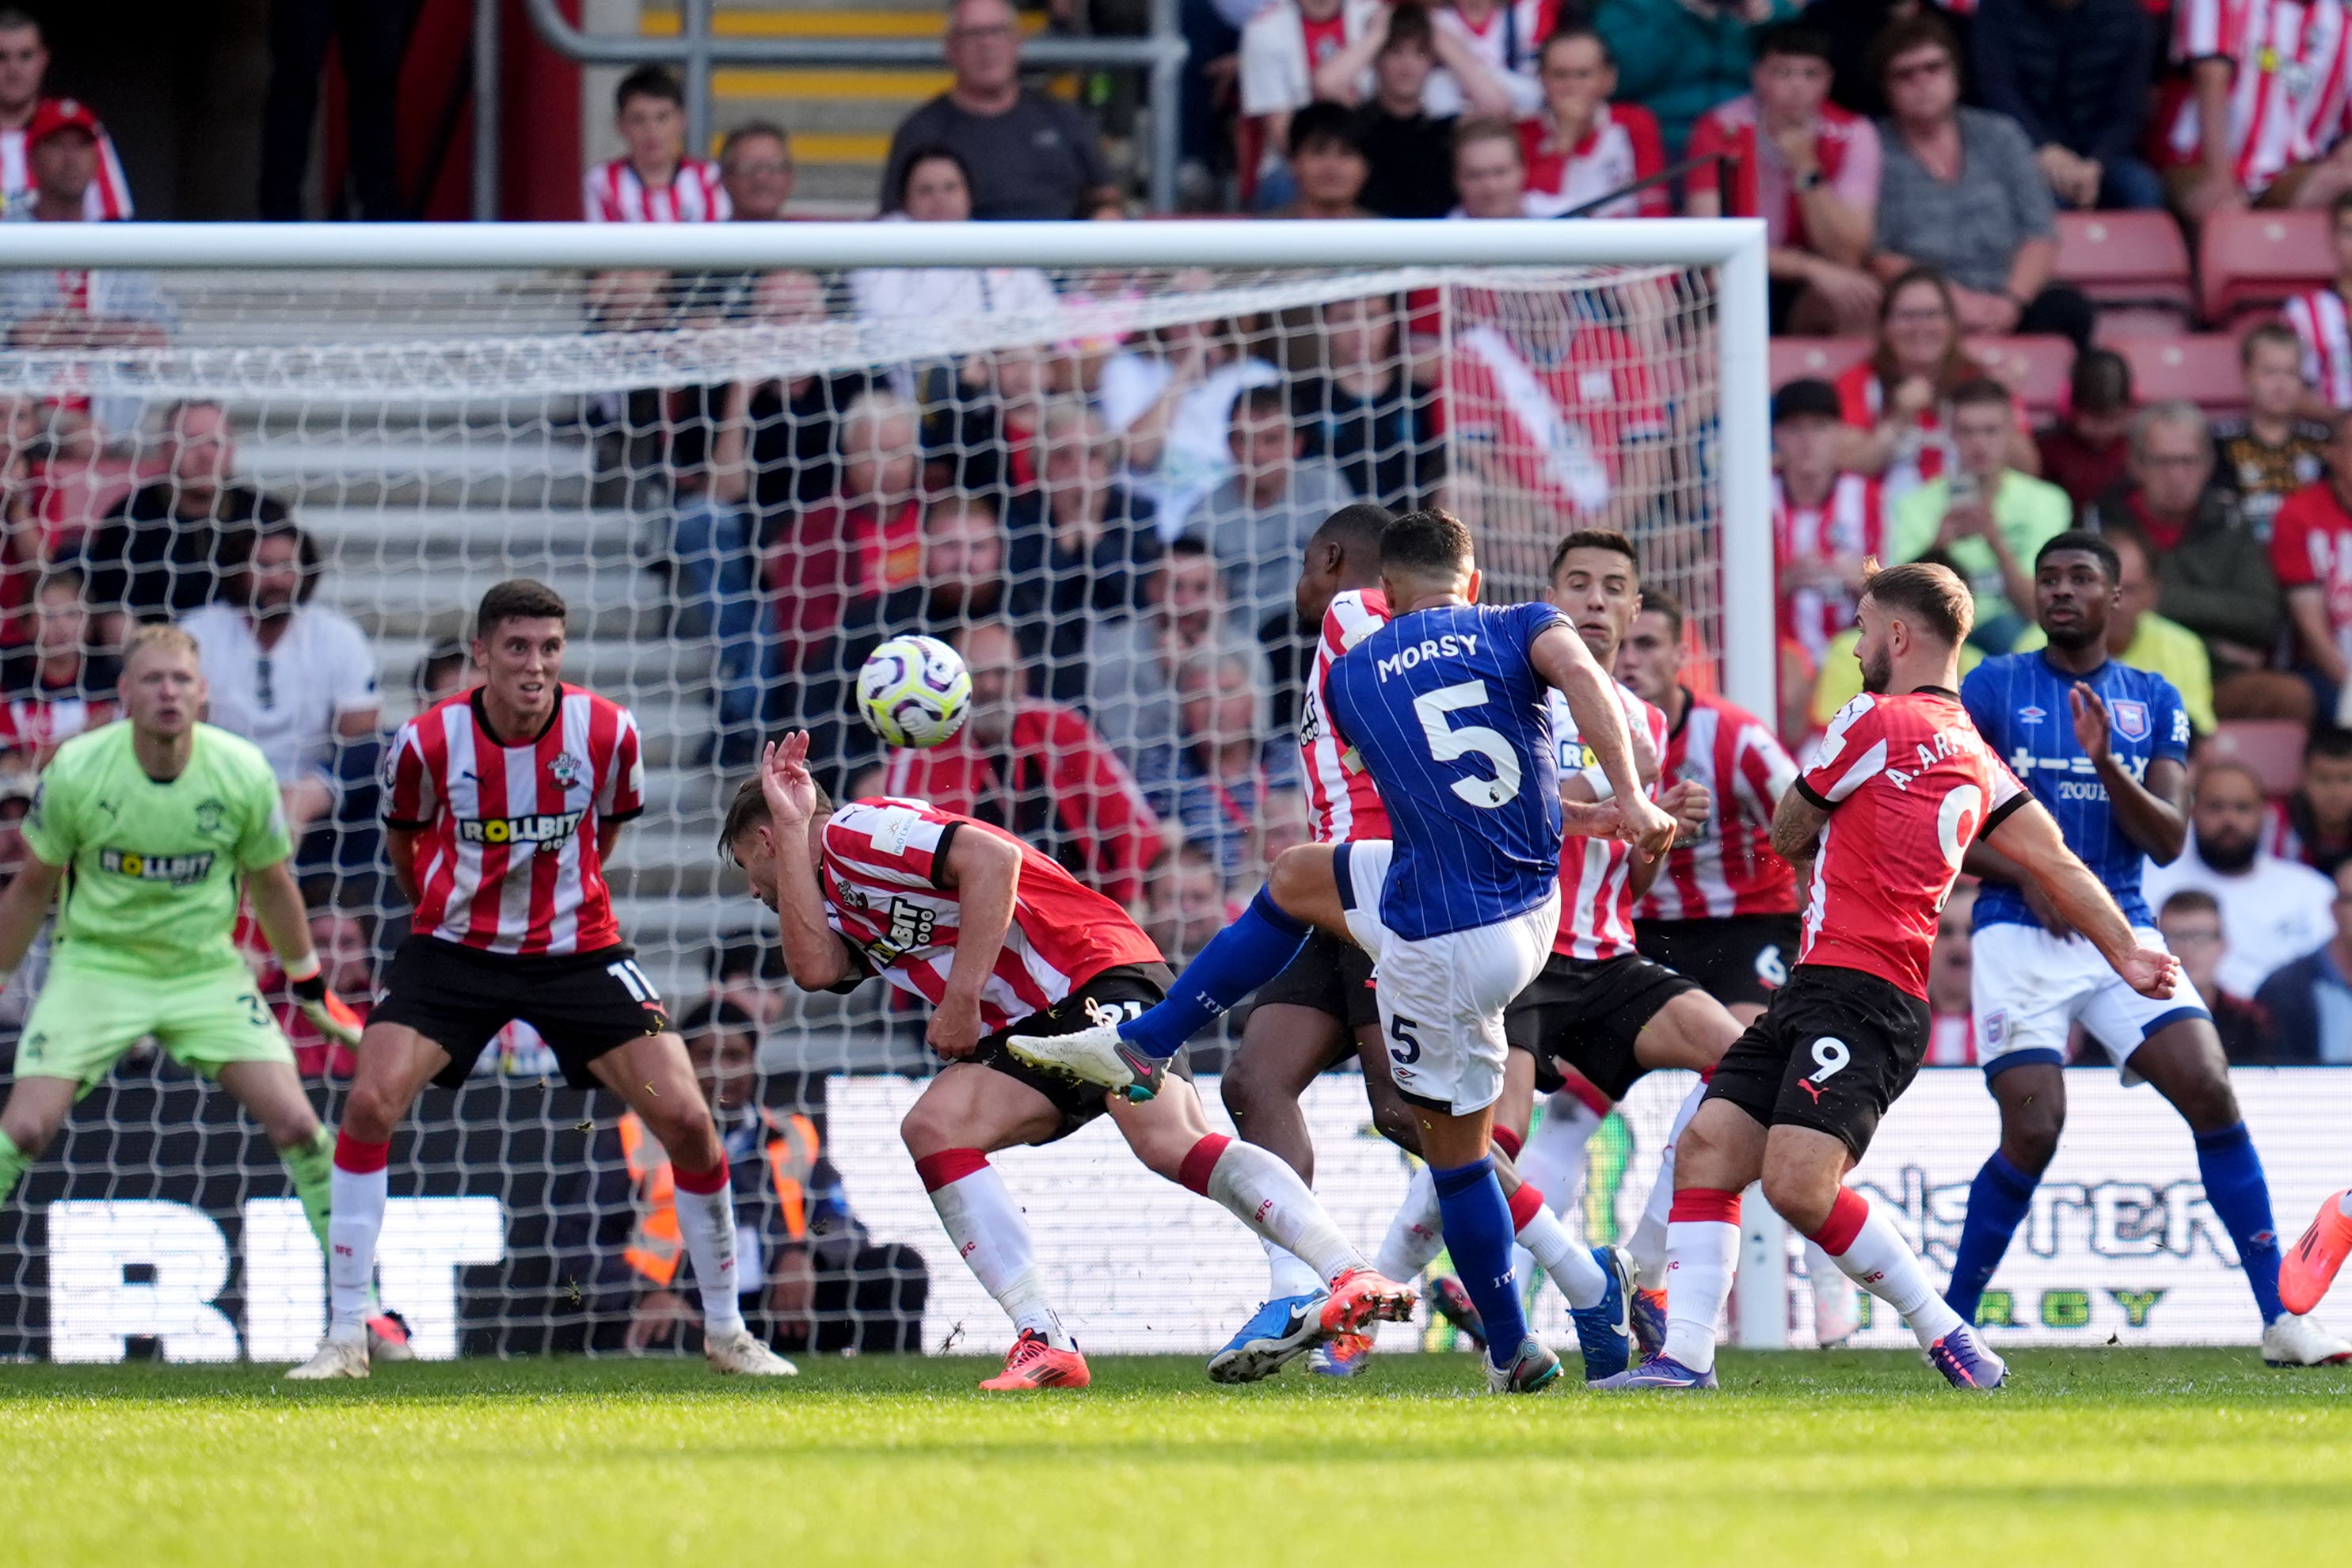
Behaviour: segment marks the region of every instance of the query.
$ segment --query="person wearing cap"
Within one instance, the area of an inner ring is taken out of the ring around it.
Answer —
[[[49,58],[37,21],[16,6],[0,6],[0,205],[12,216],[31,205],[34,190],[27,155],[32,121],[43,106],[61,101],[43,96],[42,89]],[[122,221],[133,216],[129,184],[111,142],[91,121],[96,149],[95,176],[84,191],[80,216],[87,221]]]
[[[25,132],[25,153],[31,189],[23,216],[43,222],[88,222],[88,195],[98,181],[104,132],[94,113],[75,99],[45,99],[36,107]]]
[[[1773,524],[1779,574],[1779,628],[1781,640],[1800,647],[1818,669],[1832,643],[1853,624],[1866,561],[1885,550],[1885,502],[1879,479],[1841,468],[1842,401],[1835,388],[1821,379],[1800,379],[1783,385],[1774,395],[1771,410],[1775,467]]]

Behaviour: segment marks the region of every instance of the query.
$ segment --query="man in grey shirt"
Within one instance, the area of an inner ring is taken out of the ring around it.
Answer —
[[[1006,0],[959,0],[950,13],[945,49],[954,78],[950,89],[919,107],[900,123],[894,134],[881,187],[883,210],[894,210],[909,155],[928,146],[945,146],[961,157],[971,181],[971,217],[980,220],[1074,218],[1087,199],[1117,196],[1093,124],[1076,108],[1019,85],[1019,17]]]
[[[2095,312],[2078,290],[2050,281],[2056,257],[2054,203],[2028,137],[2015,121],[1996,112],[1959,107],[1959,55],[1952,32],[1932,11],[1890,25],[1873,49],[1874,60],[1893,112],[1880,126],[1884,153],[1872,268],[1885,283],[1923,266],[1948,278],[1963,331],[1972,334],[2059,333],[2086,347]]]
[[[1192,511],[1186,532],[1205,542],[1221,568],[1234,612],[1245,626],[1257,627],[1274,614],[1290,614],[1298,559],[1308,539],[1333,510],[1360,499],[1339,468],[1325,460],[1301,458],[1304,443],[1282,387],[1251,387],[1234,403],[1229,434],[1236,469]]]

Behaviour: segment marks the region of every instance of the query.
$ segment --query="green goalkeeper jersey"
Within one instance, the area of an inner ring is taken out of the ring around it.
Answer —
[[[292,853],[276,779],[261,752],[247,741],[208,724],[196,724],[189,764],[177,778],[160,782],[148,776],[134,753],[131,725],[126,719],[73,739],[61,747],[45,773],[21,832],[27,847],[44,864],[65,868],[51,963],[58,967],[158,980],[241,965],[232,940],[245,872],[283,862]]]

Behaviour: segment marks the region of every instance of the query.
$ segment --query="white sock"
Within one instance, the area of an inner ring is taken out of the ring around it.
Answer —
[[[1667,1229],[1673,1199],[1676,1151],[1679,1141],[1706,1095],[1707,1085],[1703,1081],[1695,1086],[1678,1108],[1664,1146],[1658,1174],[1645,1202],[1643,1214],[1627,1245],[1638,1272],[1637,1285],[1644,1290],[1664,1289],[1667,1266]]]
[[[1574,1309],[1597,1305],[1606,1294],[1608,1278],[1580,1239],[1571,1235],[1550,1207],[1539,1203],[1516,1233],[1517,1240],[1544,1269]],[[1520,1205],[1515,1203],[1513,1212],[1518,1214]]]
[[[1857,1326],[1853,1287],[1817,1242],[1804,1241],[1807,1275],[1813,1299],[1813,1314],[1817,1343],[1827,1347],[1851,1335]]]
[[[1687,1217],[1671,1218],[1666,1228],[1667,1276],[1667,1331],[1660,1354],[1695,1371],[1711,1370],[1716,1356],[1717,1329],[1731,1289],[1741,1238],[1738,1218],[1739,1194],[1708,1189],[1690,1189],[1677,1205]]]
[[[737,1276],[737,1240],[730,1177],[722,1164],[720,1184],[715,1192],[695,1193],[679,1184],[674,1187],[674,1202],[681,1234],[691,1260],[702,1310],[705,1339],[731,1334],[745,1328],[739,1300],[740,1283]]]
[[[1307,1185],[1286,1162],[1266,1150],[1213,1134],[1204,1139],[1184,1161],[1180,1181],[1227,1209],[1264,1240],[1282,1247],[1327,1283],[1349,1269],[1367,1267],[1361,1253],[1349,1242]],[[1196,1167],[1209,1162],[1205,1173]]]
[[[1404,1198],[1375,1258],[1375,1270],[1391,1280],[1410,1281],[1423,1274],[1443,1246],[1442,1222],[1431,1169],[1425,1163],[1415,1169]]]
[[[1895,1308],[1911,1328],[1923,1350],[1961,1325],[1963,1321],[1935,1289],[1922,1262],[1883,1214],[1853,1190],[1848,1188],[1832,1215],[1831,1226],[1836,1226],[1848,1199],[1864,1205],[1866,1216],[1843,1253],[1824,1251],[1847,1277]]]
[[[1581,1206],[1588,1164],[1587,1145],[1604,1120],[1576,1096],[1562,1089],[1548,1099],[1516,1162],[1520,1177],[1541,1191],[1553,1212],[1564,1217],[1572,1235],[1585,1235]]]
[[[1075,1343],[1047,1298],[1024,1217],[997,1172],[973,1151],[950,1152],[978,1163],[933,1185],[938,1165],[951,1156],[935,1156],[916,1162],[933,1205],[955,1248],[978,1280],[1018,1328],[1038,1333],[1057,1349],[1075,1349]]]
[[[331,1304],[330,1337],[352,1341],[362,1340],[372,1306],[375,1255],[388,1199],[388,1172],[382,1166],[368,1172],[351,1172],[339,1163],[331,1170],[328,1269]]]
[[[1273,1240],[1262,1238],[1262,1245],[1268,1259],[1270,1284],[1268,1300],[1279,1300],[1312,1293],[1321,1289],[1324,1282],[1310,1267]]]

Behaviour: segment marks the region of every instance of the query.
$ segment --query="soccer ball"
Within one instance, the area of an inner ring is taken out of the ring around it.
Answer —
[[[950,645],[930,637],[910,636],[889,639],[879,646],[862,666],[857,681],[858,708],[867,726],[889,746],[923,748],[939,745],[957,733],[969,711],[972,684],[963,659]]]

